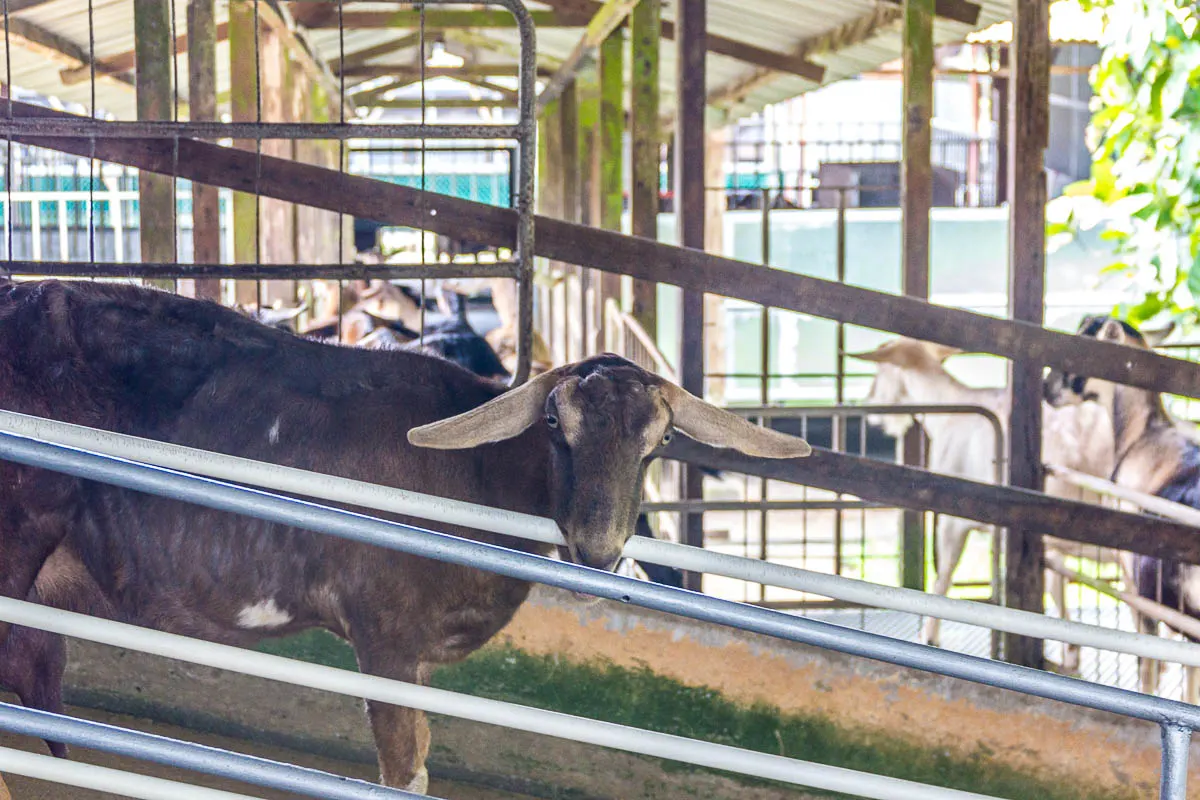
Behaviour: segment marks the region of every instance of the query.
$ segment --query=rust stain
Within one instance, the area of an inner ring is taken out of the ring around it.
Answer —
[[[1068,780],[1085,785],[1130,787],[1149,797],[1157,783],[1160,758],[1157,733],[1150,723],[1113,717],[1114,723],[1092,718],[1048,715],[1024,704],[1021,695],[1004,693],[1013,703],[973,702],[971,686],[952,698],[906,682],[904,670],[855,669],[814,658],[808,663],[774,654],[742,641],[727,640],[715,645],[699,641],[682,626],[673,630],[648,626],[625,608],[617,631],[597,606],[589,608],[559,602],[550,593],[525,604],[502,634],[527,653],[562,655],[580,662],[600,657],[622,666],[647,666],[659,674],[692,685],[708,686],[741,703],[766,702],[783,710],[823,716],[846,728],[907,740],[966,757],[984,751],[998,761],[1052,780]],[[1200,789],[1194,786],[1188,797],[1200,799]],[[811,650],[797,647],[796,654],[803,656]]]

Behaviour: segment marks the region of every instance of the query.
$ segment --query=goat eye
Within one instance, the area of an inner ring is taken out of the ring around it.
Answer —
[[[673,431],[667,431],[663,436],[661,442],[662,446],[668,445],[672,441],[673,437]]]
[[[557,416],[553,414],[548,414],[545,418],[546,424],[551,428],[557,428],[559,423]]]

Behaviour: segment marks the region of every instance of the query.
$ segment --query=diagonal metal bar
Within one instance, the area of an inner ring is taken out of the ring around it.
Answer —
[[[315,770],[86,720],[0,703],[0,729],[86,749],[90,749],[234,780],[253,785],[328,800],[419,800],[426,796]]]
[[[567,589],[763,635],[1121,715],[1194,730],[1200,726],[1200,707],[1193,705],[946,650],[713,597],[432,531],[418,526],[385,520],[309,502],[0,432],[0,458],[163,497],[446,562]]]

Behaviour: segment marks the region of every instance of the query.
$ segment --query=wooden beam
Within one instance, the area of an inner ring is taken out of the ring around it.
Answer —
[[[1052,58],[1049,28],[1049,0],[1023,0],[1015,5],[1012,60],[1014,74],[1010,86],[1010,124],[1012,169],[1009,174],[1009,304],[1012,319],[1043,325],[1046,263],[1045,208],[1047,197],[1045,154],[1049,137],[1049,69]],[[1038,490],[1042,489],[1042,365],[1036,360],[1020,357],[1010,363],[1009,484],[1015,487]],[[1044,554],[1040,528],[1025,525],[1010,527],[1007,533],[1005,584],[1005,605],[1042,614],[1044,594]],[[1005,633],[1004,657],[1011,662],[1040,669],[1043,659],[1042,641]]]
[[[908,296],[928,301],[930,262],[930,216],[932,204],[933,175],[931,158],[933,101],[933,0],[905,0],[902,49],[904,110],[902,136],[901,223],[902,292]],[[925,515],[909,511],[902,515],[902,586],[915,589],[925,589],[926,544]],[[919,427],[913,426],[902,440],[902,460],[905,465],[920,466],[924,463],[925,442]]]
[[[514,89],[494,83],[482,78],[465,77],[458,79],[465,83],[499,94],[507,101],[511,104],[515,104],[519,96],[518,90]]]
[[[449,98],[441,99],[427,98],[424,102],[425,108],[477,108],[510,107],[515,105],[515,100],[510,98],[473,99],[469,98]],[[386,109],[420,109],[423,101],[419,98],[405,99],[374,100],[361,104],[366,107]]]
[[[229,4],[230,110],[232,122],[256,122],[259,117],[258,98],[262,77],[258,69],[256,25],[256,4],[237,0]],[[259,236],[262,209],[261,202],[252,184],[249,191],[233,192],[231,218],[233,247],[231,257],[233,264],[249,264],[259,262],[260,245]],[[253,281],[235,281],[235,301],[242,305],[256,305],[259,299],[257,289]],[[251,158],[255,157],[256,146],[253,141],[241,140],[234,144],[250,153]]]
[[[728,57],[759,66],[797,75],[818,83],[823,80],[824,67],[807,60],[757,46],[753,44],[720,36],[709,32],[707,39],[708,52]],[[561,11],[568,11],[574,9],[597,9],[601,4],[592,0],[586,0],[582,6],[578,0],[542,0],[547,4]],[[660,35],[662,39],[675,40],[675,24],[668,20],[660,20]]]
[[[426,67],[423,74],[426,79],[440,77],[459,78],[476,77],[480,78],[495,77],[515,77],[519,72],[517,65],[503,64],[505,65],[466,65],[462,67],[446,67],[442,68]],[[364,78],[393,77],[415,81],[422,79],[422,71],[410,63],[401,65],[379,64],[361,65],[344,69],[341,74],[346,77],[359,79]],[[538,68],[538,75],[547,75],[549,71]]]
[[[516,21],[512,14],[503,10],[480,10],[466,11],[426,10],[424,28],[426,32],[451,30],[459,28],[516,28]],[[402,29],[415,30],[421,27],[421,12],[409,10],[399,11],[343,11],[341,25],[345,30],[366,29]],[[590,15],[585,12],[534,11],[530,13],[537,29],[563,27],[585,27],[590,20]],[[310,13],[305,18],[306,27],[313,29],[338,29],[339,23],[336,6],[329,6],[324,13],[318,15]]]
[[[676,24],[676,101],[674,211],[680,246],[703,251],[705,246],[706,55],[707,49],[706,33],[707,0],[678,0],[675,10]],[[682,387],[699,398],[705,395],[704,330],[704,292],[692,290],[682,294],[679,312],[680,324],[680,348],[678,371]],[[683,544],[704,547],[703,515],[694,514],[685,516],[682,535]],[[703,474],[695,468],[684,469],[682,493],[685,499],[701,499],[703,494]],[[684,580],[686,588],[701,591],[702,578],[701,574],[687,572]]]
[[[1200,365],[1144,350],[1045,329],[1026,322],[1008,320],[741,261],[539,216],[535,255],[738,299],[1011,359],[1026,359],[1073,373],[1188,397],[1200,397]],[[264,155],[256,182],[255,154],[189,139],[179,139],[178,159],[173,138],[114,138],[13,132],[12,140],[89,158],[94,142],[96,159],[242,191],[253,191],[256,183],[264,196],[402,226],[416,227],[504,247],[514,247],[515,211]],[[82,121],[78,116],[14,100],[12,104],[14,119],[47,118]]]
[[[82,67],[90,76],[91,57],[86,48],[63,36],[26,20],[11,17],[8,21],[8,33],[11,43],[41,54],[53,60],[66,63],[68,67]],[[131,88],[135,87],[132,76],[110,73],[97,63],[97,77],[108,78]],[[0,20],[0,32],[5,28]]]
[[[189,0],[187,10],[188,62],[189,116],[192,121],[217,121],[217,77],[216,52],[219,28],[216,22],[215,0]],[[192,183],[193,212],[193,264],[221,263],[220,239],[219,191],[216,187],[199,183]],[[221,301],[220,279],[195,279],[194,294],[197,298]]]
[[[420,33],[415,33],[397,37],[397,38],[374,46],[346,54],[345,58],[334,58],[329,61],[330,70],[337,75],[345,68],[363,65],[375,58],[409,48],[419,46],[421,38]]]
[[[169,0],[134,0],[134,33],[136,45],[136,98],[137,116],[140,121],[170,121],[174,117],[172,76],[174,63],[172,47]],[[139,173],[139,237],[142,262],[159,263],[176,261],[175,178],[158,174]],[[174,288],[174,281],[151,281],[164,288]]]
[[[853,20],[801,41],[791,53],[792,58],[806,59],[825,53],[835,52],[866,41],[882,32],[899,24],[903,15],[902,9],[899,5],[888,3],[877,3],[870,11]],[[748,77],[729,86],[719,88],[710,95],[708,101],[710,105],[720,108],[728,108],[744,101],[747,96],[777,78],[780,73],[773,69],[759,69]]]
[[[97,62],[97,73],[102,72],[111,75],[120,75],[133,71],[136,66],[136,52],[131,50],[102,59]],[[60,79],[64,85],[74,85],[90,80],[90,69],[87,65],[60,70]],[[189,45],[189,35],[185,33],[177,36],[174,44],[176,56],[181,55],[188,51]],[[216,36],[217,41],[225,41],[228,36],[228,22],[224,22],[217,25]]]
[[[810,458],[775,461],[750,457],[733,450],[711,448],[679,435],[665,450],[665,457],[710,469],[727,470],[855,496],[887,506],[928,510],[1000,526],[1023,527],[1074,541],[1165,558],[1176,558],[1188,564],[1200,564],[1200,538],[1195,527],[1163,518],[1114,510],[1088,503],[1051,497],[1024,489],[970,481],[872,459],[816,448]]]
[[[513,75],[516,75],[516,64],[521,60],[521,49],[519,41],[498,39],[481,31],[461,29],[443,32],[446,40],[467,48],[476,48],[501,55],[512,60]],[[563,64],[561,60],[543,53],[537,53],[538,74],[548,77]]]
[[[631,47],[631,173],[630,208],[632,235],[657,241],[660,180],[660,131],[659,127],[660,89],[660,49],[662,0],[642,0],[633,11],[630,25]],[[657,283],[633,280],[631,314],[653,340],[657,342]]]
[[[936,17],[972,27],[977,25],[982,8],[979,4],[965,0],[936,0],[934,11]],[[883,0],[900,6],[905,0]]]
[[[707,48],[709,53],[717,54],[777,72],[795,75],[818,84],[824,80],[825,67],[809,60],[806,55],[789,54],[767,49],[748,43],[709,33],[707,40]],[[673,40],[675,36],[675,25],[670,21],[664,20],[661,24],[661,34],[664,39]]]
[[[544,109],[548,103],[558,98],[564,88],[571,83],[582,66],[594,59],[600,47],[625,20],[637,4],[639,0],[606,0],[598,9],[595,15],[589,22],[582,36],[563,63],[543,89],[538,98],[538,110]]]

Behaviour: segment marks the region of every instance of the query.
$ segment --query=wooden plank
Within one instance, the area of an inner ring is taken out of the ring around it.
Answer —
[[[975,482],[872,459],[816,448],[810,458],[777,461],[758,459],[727,449],[715,449],[679,436],[666,449],[664,456],[711,469],[726,470],[842,493],[892,507],[925,509],[1006,527],[1023,527],[1074,541],[1165,558],[1177,558],[1185,563],[1200,564],[1200,540],[1194,527],[1169,519],[1119,511],[1079,501],[1061,499],[1019,488]]]
[[[624,187],[624,144],[623,135],[626,124],[626,112],[624,104],[624,28],[618,25],[601,43],[599,63],[600,113],[598,158],[599,164],[599,225],[606,229],[620,232],[622,226]],[[606,342],[605,307],[610,298],[620,302],[622,294],[622,277],[617,273],[605,272],[600,275],[597,326],[598,343]]]
[[[133,49],[119,54],[102,59],[97,62],[97,73],[102,72],[109,75],[120,75],[133,71],[136,65],[136,53]],[[90,69],[87,65],[61,70],[60,79],[64,85],[74,85],[90,80]],[[185,33],[177,36],[175,40],[175,51],[177,55],[183,54],[189,50],[189,36]],[[216,29],[216,41],[225,41],[228,36],[228,22],[221,22]]]
[[[336,74],[346,68],[363,65],[375,58],[393,53],[397,51],[419,46],[421,37],[420,32],[399,37],[383,43],[346,54],[344,59],[338,57],[330,60],[329,65],[332,72]]]
[[[7,36],[12,45],[19,46],[66,64],[70,68],[82,67],[87,75],[90,75],[91,58],[87,49],[68,38],[29,21],[10,17],[8,21]],[[109,79],[130,87],[135,86],[131,76],[112,74],[97,64],[97,77]],[[0,31],[4,30],[3,20],[0,18]]]
[[[659,98],[662,0],[642,0],[632,13],[630,26],[631,48],[630,94],[631,98],[631,186],[630,195],[631,231],[633,235],[657,241],[660,179],[660,157]],[[657,342],[657,284],[651,281],[633,280],[631,314],[653,340]]]
[[[936,17],[972,27],[977,25],[982,8],[979,4],[965,0],[936,0],[934,10]],[[898,6],[907,0],[884,0]]]
[[[767,49],[753,44],[709,33],[707,37],[707,52],[737,60],[779,73],[791,74],[819,84],[824,80],[826,68],[811,61],[804,55],[790,54]],[[661,25],[661,37],[672,41],[675,37],[675,25],[670,21],[663,21]]]
[[[819,54],[833,52],[867,41],[899,23],[902,17],[902,10],[896,5],[877,3],[871,9],[855,19],[800,41],[791,53],[792,58],[806,59]],[[744,101],[749,95],[778,78],[780,73],[773,68],[758,69],[745,78],[715,90],[709,97],[709,103],[715,107],[728,109]]]
[[[754,264],[540,216],[535,254],[568,262],[793,311],[1008,358],[1024,358],[1074,373],[1190,397],[1200,397],[1200,365],[1139,349],[1049,330],[1028,323],[1003,319]],[[259,183],[263,195],[398,225],[413,226],[505,247],[514,246],[515,211],[265,156]],[[98,159],[246,192],[255,186],[254,154],[188,139],[180,139],[178,160],[174,159],[173,140],[161,138],[111,139],[95,138],[95,155]],[[85,136],[53,136],[16,132],[13,141],[88,157],[92,152],[92,139]],[[15,119],[78,117],[16,100],[12,104]]]
[[[217,121],[217,83],[216,52],[219,30],[216,21],[215,0],[189,0],[187,11],[188,64],[189,114],[192,121]],[[193,263],[221,263],[220,240],[219,190],[213,186],[193,182],[191,186],[193,203]],[[220,279],[205,279],[194,280],[194,296],[219,302],[222,296]]]
[[[261,80],[256,53],[257,39],[262,36],[261,21],[256,19],[256,4],[242,0],[235,0],[229,4],[230,108],[232,122],[256,122],[260,116],[257,97]],[[247,191],[233,193],[231,218],[233,246],[232,263],[249,264],[259,262],[259,235],[261,202],[255,193],[256,188],[253,179]],[[251,281],[235,281],[235,301],[242,305],[255,305],[258,300],[257,286]],[[249,151],[251,159],[251,177],[258,168],[254,163],[256,144],[250,140],[234,141],[236,147]]]
[[[444,10],[426,10],[424,28],[426,32],[470,28],[480,29],[493,28],[507,29],[516,27],[516,21],[512,14],[505,10],[476,10],[466,11]],[[342,24],[345,30],[368,29],[404,29],[415,30],[421,27],[421,15],[419,11],[404,10],[400,11],[343,11]],[[531,16],[537,29],[564,27],[585,27],[589,22],[592,16],[585,11],[564,12],[552,11],[531,11]],[[335,5],[323,14],[305,18],[306,27],[313,29],[338,29],[339,23]]]
[[[503,64],[442,68],[426,67],[423,73],[409,63],[400,65],[382,64],[369,64],[345,68],[341,74],[346,77],[360,79],[392,76],[402,80],[416,81],[422,78],[430,79],[438,77],[461,78],[474,77],[481,78],[515,76],[519,73],[516,64]],[[547,76],[551,74],[548,70],[540,68],[536,71],[539,76]]]
[[[169,0],[134,0],[134,31],[136,46],[136,105],[138,120],[172,120],[174,110],[172,106],[174,95],[172,81],[174,58],[172,47]],[[161,174],[139,173],[139,234],[141,261],[146,262],[167,262],[176,260],[175,179]],[[155,280],[153,284],[165,288],[174,288],[174,281]]]
[[[537,105],[539,112],[549,103],[558,98],[564,88],[573,82],[580,68],[595,58],[601,47],[622,24],[637,4],[639,0],[606,0],[597,10],[594,17],[590,20],[581,38],[538,96]]]
[[[1026,0],[1018,4],[1014,24],[1012,61],[1014,72],[1010,88],[1010,124],[1012,168],[1009,175],[1009,305],[1011,318],[1039,325],[1043,324],[1046,256],[1045,227],[1046,184],[1045,155],[1049,137],[1049,69],[1051,61],[1049,26],[1049,0]],[[1010,364],[1011,415],[1009,429],[1009,482],[1011,486],[1041,490],[1043,477],[1041,473],[1042,365],[1033,360],[1016,358]],[[1014,525],[1007,532],[1005,584],[1005,605],[1042,614],[1044,610],[1044,550],[1038,529]],[[1008,634],[1004,636],[1004,655],[1008,661],[1040,669],[1043,661],[1042,641]]]
[[[931,160],[933,100],[933,0],[905,0],[902,59],[904,106],[902,136],[901,227],[902,290],[906,296],[927,300],[929,295],[930,250],[930,215],[932,204],[933,177]],[[926,529],[924,513],[908,511],[902,515],[902,586],[923,590],[925,582]],[[920,430],[914,425],[902,441],[902,461],[908,466],[921,466],[924,461],[924,440]]]
[[[739,60],[750,64],[800,76],[815,82],[821,82],[824,77],[825,68],[804,58],[760,47],[754,44],[717,35],[710,32],[707,37],[707,52]],[[582,6],[578,0],[543,0],[546,4],[559,10],[568,10],[582,8],[596,10],[602,3],[587,0]],[[675,25],[672,21],[659,19],[659,34],[662,39],[675,40]]]
[[[676,79],[675,180],[674,205],[679,246],[703,251],[705,243],[706,55],[706,0],[678,0],[675,11],[677,29],[676,48]],[[679,315],[681,325],[678,369],[681,385],[695,396],[703,397],[705,392],[704,335],[704,293],[695,290],[682,293]],[[694,514],[686,516],[681,538],[686,545],[704,547],[703,516]],[[684,469],[683,499],[700,499],[703,494],[703,475],[698,469]],[[685,587],[700,591],[702,584],[702,575],[685,572]]]

